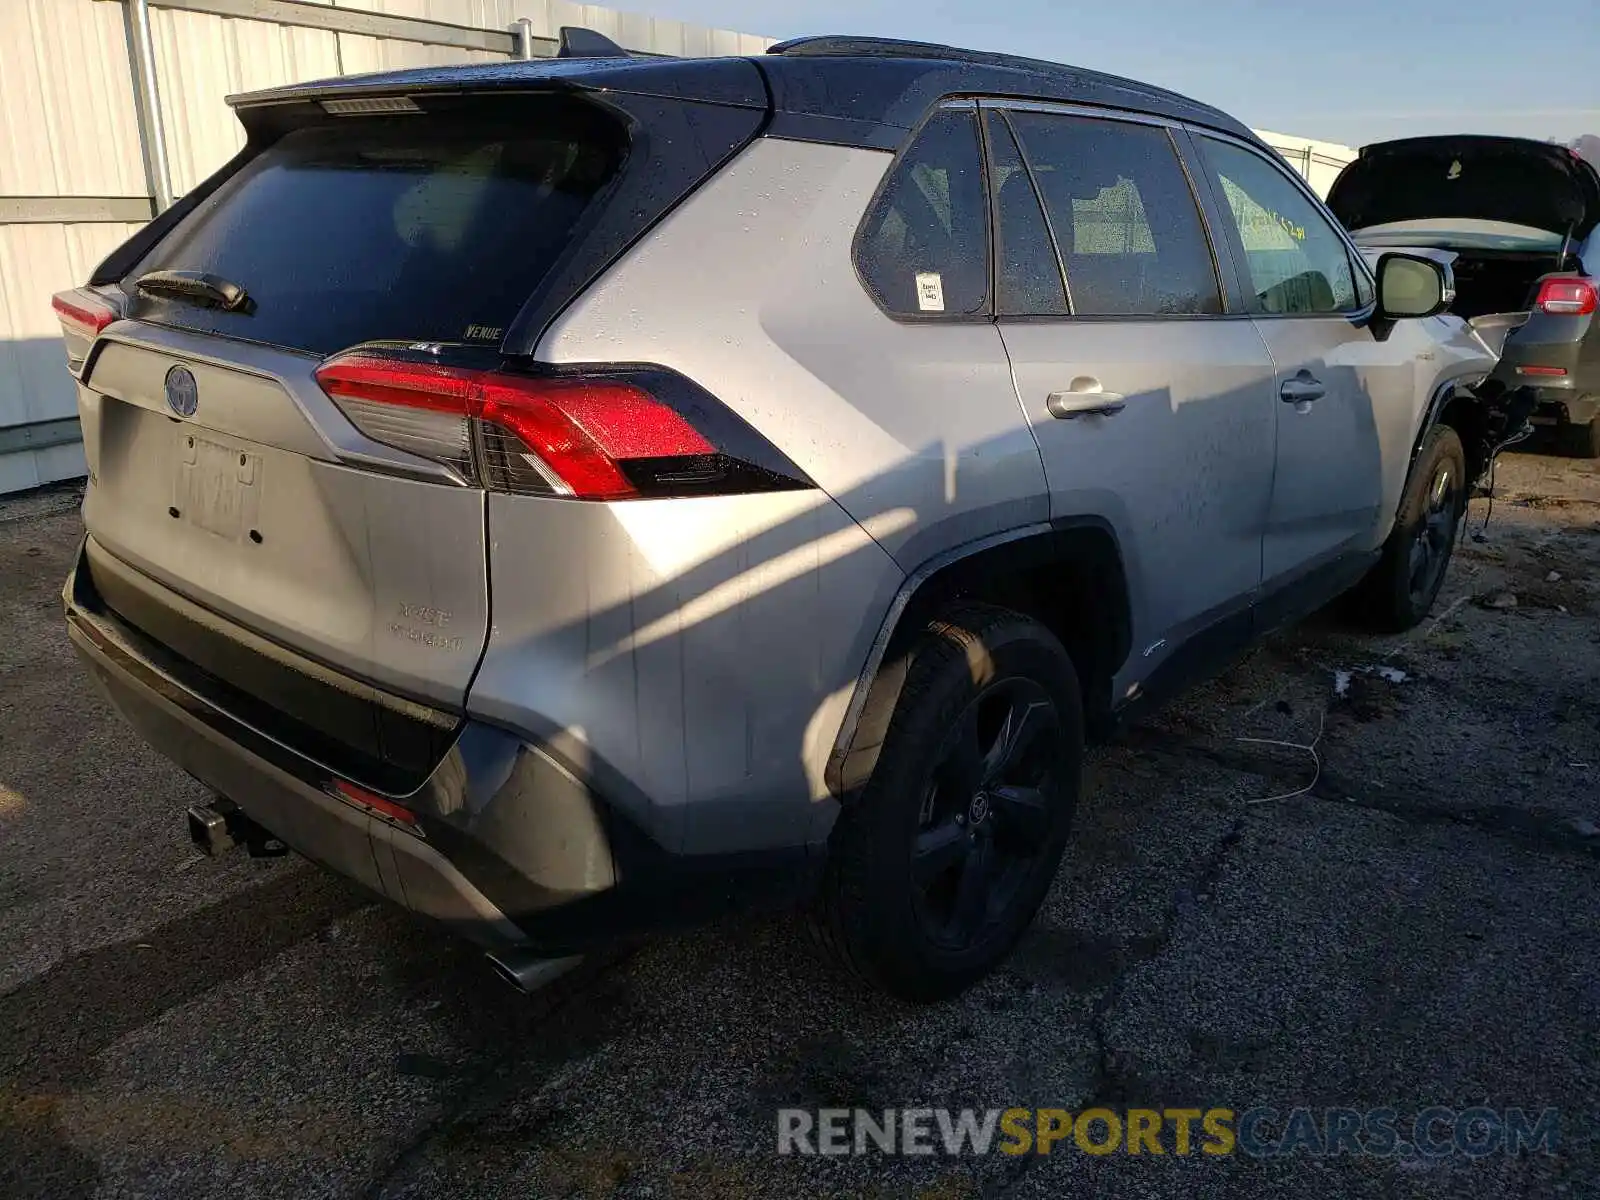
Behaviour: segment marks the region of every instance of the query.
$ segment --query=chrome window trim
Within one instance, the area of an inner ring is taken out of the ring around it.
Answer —
[[[984,105],[1016,111],[1033,112],[1057,115],[1076,116],[1169,128],[1186,128],[1181,122],[1147,113],[1068,102],[985,96],[982,101]]]

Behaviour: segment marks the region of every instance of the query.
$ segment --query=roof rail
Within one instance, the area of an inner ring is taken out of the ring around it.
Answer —
[[[796,56],[870,57],[906,58],[951,61],[1013,68],[1063,70],[1063,64],[1002,53],[972,50],[940,44],[897,39],[850,35],[815,35],[794,38],[771,46],[766,53]]]
[[[562,26],[559,30],[558,48],[555,57],[564,59],[571,58],[598,59],[631,57],[627,50],[602,34],[584,27]]]

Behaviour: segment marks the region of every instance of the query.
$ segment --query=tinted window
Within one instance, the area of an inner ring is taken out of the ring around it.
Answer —
[[[1018,111],[1010,115],[1044,201],[1066,268],[1066,280],[1072,312],[1079,315],[1148,315],[1218,313],[1222,306],[1211,253],[1188,181],[1165,129],[1148,126]]]
[[[858,246],[858,264],[861,274],[882,305],[893,313],[912,315],[968,315],[982,312],[986,306],[989,268],[987,202],[973,110],[945,110],[934,114],[904,153],[868,215]]]
[[[373,339],[499,342],[501,334],[561,253],[598,190],[614,176],[624,153],[623,135],[613,120],[588,105],[548,100],[499,107],[500,118],[453,119],[420,114],[382,119],[346,118],[290,132],[244,167],[185,219],[129,273],[132,278],[156,269],[210,272],[241,285],[253,302],[253,313],[234,313],[169,300],[141,299],[139,316],[198,329],[327,353]]]
[[[1332,313],[1359,308],[1351,265],[1343,239],[1285,171],[1259,155],[1232,144],[1201,137],[1203,152],[1237,228],[1249,279],[1251,311],[1270,314]]]
[[[1023,165],[1016,144],[1004,118],[992,111],[987,118],[990,148],[991,186],[995,189],[997,226],[997,311],[1002,315],[1064,315],[1068,311],[1058,258],[1047,227],[1036,189]]]

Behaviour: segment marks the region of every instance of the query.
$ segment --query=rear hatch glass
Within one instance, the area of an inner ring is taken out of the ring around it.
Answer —
[[[496,344],[529,295],[565,251],[595,199],[616,176],[626,151],[626,134],[618,121],[592,104],[561,96],[500,97],[493,105],[387,116],[334,117],[285,133],[214,192],[131,270],[124,285],[134,296],[132,316],[153,322],[324,354],[376,339]],[[151,271],[201,272],[237,284],[249,298],[239,311],[140,292],[134,282]]]
[[[494,345],[543,279],[584,236],[587,216],[601,208],[628,150],[621,121],[576,97],[520,96],[439,98],[428,112],[339,118],[303,106],[290,127],[242,166],[121,276],[139,325],[123,325],[96,350],[83,381],[79,404],[92,474],[83,515],[103,556],[172,592],[130,608],[131,588],[105,591],[113,612],[239,691],[340,738],[362,753],[401,763],[387,733],[373,743],[367,706],[353,702],[346,722],[314,687],[278,687],[275,671],[228,644],[222,654],[161,605],[187,602],[335,673],[430,707],[459,713],[489,627],[483,492],[429,476],[359,468],[334,448],[347,437],[312,377],[314,358],[376,339]],[[141,292],[134,282],[151,271],[205,273],[243,287],[248,302],[237,312],[192,298]],[[172,379],[182,371],[189,404],[175,404]]]

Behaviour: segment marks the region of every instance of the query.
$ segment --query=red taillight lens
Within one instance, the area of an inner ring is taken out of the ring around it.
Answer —
[[[755,436],[746,427],[725,446],[653,390],[650,382],[671,373],[608,371],[604,374],[535,376],[417,361],[396,353],[357,349],[330,359],[315,372],[320,385],[357,427],[376,441],[447,463],[468,479],[495,490],[597,500],[810,486],[785,463],[754,462],[739,453]],[[716,407],[713,403],[695,406],[703,417]]]
[[[475,476],[471,440],[471,401],[476,388],[476,373],[429,363],[392,360],[371,354],[353,353],[330,359],[315,372],[319,384],[357,428],[381,443],[444,463],[470,479]]]
[[[715,447],[677,412],[640,389],[625,382],[573,380],[521,381],[514,377],[488,375],[478,415],[487,425],[509,431],[561,480],[575,498],[616,499],[638,495],[638,488],[624,473],[622,464],[630,460],[674,459],[715,454]],[[516,447],[505,447],[514,456]]]
[[[96,338],[110,324],[117,319],[118,314],[109,304],[87,290],[76,289],[59,293],[53,296],[52,305],[61,327],[70,371],[75,375],[79,373]]]
[[[1583,315],[1595,313],[1599,299],[1594,281],[1587,278],[1547,278],[1542,282],[1534,306],[1541,312],[1557,315]]]
[[[65,335],[78,337],[91,342],[108,325],[117,318],[116,312],[108,305],[82,290],[73,290],[55,294],[52,299],[52,305]]]

